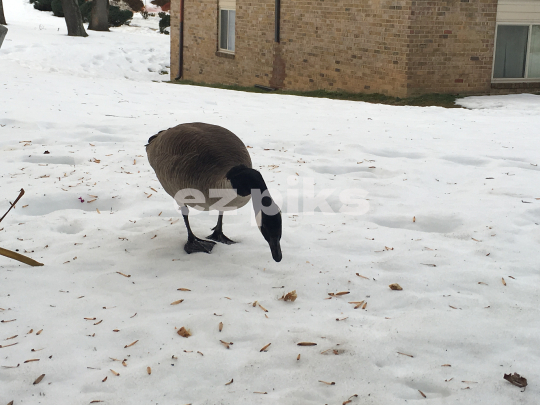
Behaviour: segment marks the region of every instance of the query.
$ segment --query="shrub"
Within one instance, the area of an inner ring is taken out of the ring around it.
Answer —
[[[170,31],[165,29],[169,27],[170,27],[170,15],[164,12],[161,12],[157,15],[161,18],[159,22],[159,27],[160,33],[161,33],[168,35]]]
[[[52,5],[51,7],[52,0],[30,0],[30,3],[33,4],[34,8],[41,11],[52,11]]]
[[[52,10],[54,16],[60,17],[64,17],[62,2],[62,0],[52,0],[51,3],[51,12]],[[82,8],[82,4],[83,6],[85,4],[85,0],[78,0],[79,7]],[[45,1],[43,0],[35,0],[38,1]]]
[[[109,26],[117,27],[125,24],[129,24],[133,16],[133,12],[129,10],[121,10],[120,7],[111,4],[109,7]],[[80,8],[84,23],[85,22],[89,22],[91,17],[92,1],[86,1],[82,0],[83,2],[80,6]]]
[[[61,0],[52,0],[51,5],[52,11],[54,16],[60,17],[64,17],[62,2]]]
[[[122,10],[118,7],[111,5],[109,9],[109,23],[111,26],[118,27],[125,24],[127,25],[130,23],[133,16],[133,12],[129,10]]]
[[[123,2],[127,4],[130,8],[131,10],[135,12],[139,12],[143,10],[144,8],[144,4],[142,0],[123,0]]]
[[[85,1],[79,6],[81,13],[83,21],[83,22],[88,23],[90,22],[91,11],[92,7],[92,2],[90,1]]]

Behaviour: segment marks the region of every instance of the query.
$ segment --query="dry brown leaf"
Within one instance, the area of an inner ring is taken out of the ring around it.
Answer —
[[[526,387],[528,385],[527,380],[527,379],[523,377],[516,373],[512,373],[514,374],[504,374],[504,379],[508,381],[512,384],[522,388]]]
[[[357,394],[353,394],[355,395],[350,396],[347,400],[342,403],[342,405],[344,405],[348,404],[352,402],[351,398],[359,397],[358,396]]]
[[[260,348],[260,352],[266,351],[266,349],[272,344],[270,343],[266,345],[261,349]]]
[[[297,295],[296,290],[294,290],[288,293],[283,295],[281,298],[282,299],[285,301],[289,301],[293,302],[297,299]]]
[[[355,309],[361,308],[362,306],[365,302],[366,301],[362,301],[357,303],[356,304],[354,308]]]
[[[0,348],[4,348],[16,345],[19,344],[17,343],[19,342],[7,345],[0,345]]]
[[[45,374],[43,374],[39,376],[33,383],[33,385],[39,384],[43,379],[45,376]]]
[[[396,283],[392,283],[394,284],[390,284],[389,287],[392,290],[402,290],[402,287],[398,284]]]
[[[335,382],[328,382],[320,380],[319,381],[319,382],[329,385],[335,385]]]
[[[177,334],[185,338],[187,338],[191,336],[192,335],[190,330],[185,328],[183,325],[177,332]]]
[[[125,346],[124,348],[128,348],[136,344],[139,340],[137,340]]]

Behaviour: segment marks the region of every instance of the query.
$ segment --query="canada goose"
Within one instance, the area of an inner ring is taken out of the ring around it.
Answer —
[[[237,209],[247,204],[253,194],[252,200],[258,227],[270,247],[273,259],[278,263],[282,258],[280,243],[282,228],[281,211],[272,199],[262,176],[258,171],[253,169],[248,150],[240,139],[230,131],[222,127],[203,123],[188,123],[164,130],[149,138],[146,148],[149,162],[166,192],[179,202],[188,234],[188,240],[184,247],[186,253],[203,252],[210,253],[216,241],[227,244],[235,243],[224,235],[222,229],[223,211]],[[212,242],[195,237],[190,227],[188,217],[189,207],[206,211],[219,209],[218,221],[213,233],[206,238],[213,240]],[[228,194],[228,202],[224,206],[221,197]]]

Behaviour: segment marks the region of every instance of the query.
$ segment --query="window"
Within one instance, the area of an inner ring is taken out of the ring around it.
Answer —
[[[497,29],[493,73],[493,79],[503,81],[529,81],[529,79],[540,79],[540,25],[498,25]]]
[[[235,32],[236,2],[228,0],[220,0],[219,5],[219,50],[222,51],[232,53],[235,51]]]

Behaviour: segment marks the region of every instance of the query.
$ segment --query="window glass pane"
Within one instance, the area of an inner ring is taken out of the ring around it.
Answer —
[[[540,78],[540,25],[533,25],[532,28],[530,50],[529,58],[528,77],[531,78]]]
[[[227,43],[228,21],[228,10],[220,10],[220,48],[223,49],[227,49]]]
[[[519,26],[499,25],[497,29],[497,35],[494,70],[494,78],[524,78],[527,43],[529,26]]]
[[[234,10],[230,10],[229,13],[228,35],[228,50],[233,51],[235,50],[235,16],[236,12]]]

